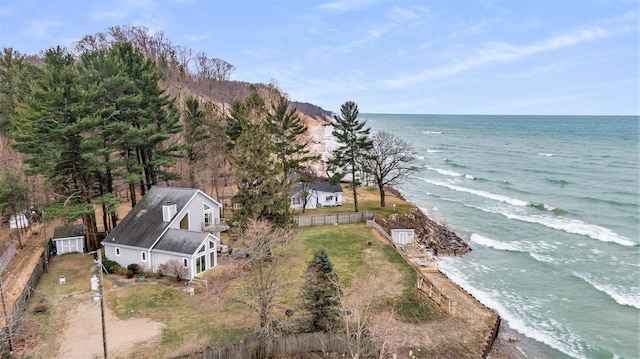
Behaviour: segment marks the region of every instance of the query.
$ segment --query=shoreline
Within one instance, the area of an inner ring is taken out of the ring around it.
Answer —
[[[464,289],[461,285],[452,279],[438,268],[437,272],[446,278],[458,288],[467,296],[487,310],[495,314],[500,320],[500,322],[497,334],[487,354],[486,358],[495,359],[526,359],[527,355],[520,347],[519,343],[521,343],[525,336],[509,326],[508,321],[501,316],[497,311],[491,308]],[[398,198],[408,203],[415,208],[420,209],[416,204],[406,199],[399,190],[389,186],[386,190],[388,195]],[[434,221],[425,213],[423,213],[429,220]]]
[[[482,306],[496,314],[501,320],[497,334],[486,357],[493,359],[526,359],[527,355],[521,351],[518,344],[525,336],[509,326],[507,321],[503,319],[498,312],[490,308],[487,305],[471,295],[465,290],[460,285],[438,269],[438,273],[440,273],[453,283],[471,298]],[[322,160],[326,158],[328,154],[327,147],[329,138],[327,138],[326,129],[326,123],[320,124],[317,122],[313,125],[307,127],[310,140],[313,143],[312,150],[315,154],[321,155]],[[386,190],[388,196],[396,197],[410,204],[414,207],[420,209],[417,205],[406,198],[400,191],[393,187],[389,186]],[[427,213],[423,214],[431,220]]]

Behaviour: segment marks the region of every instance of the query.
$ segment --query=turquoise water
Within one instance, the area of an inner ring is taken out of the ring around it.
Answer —
[[[640,358],[640,247],[639,184],[640,178],[639,117],[575,116],[485,116],[360,114],[373,130],[384,130],[400,136],[414,146],[418,153],[422,171],[399,188],[403,195],[437,221],[446,225],[471,245],[474,251],[465,257],[445,258],[440,261],[440,269],[488,306],[496,310],[511,327],[526,337],[517,345],[529,358]]]

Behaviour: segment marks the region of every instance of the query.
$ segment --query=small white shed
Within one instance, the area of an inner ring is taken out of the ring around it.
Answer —
[[[24,228],[28,227],[29,225],[29,220],[26,216],[25,213],[21,212],[22,213],[17,213],[13,215],[11,215],[9,223],[11,229]]]
[[[83,253],[85,248],[84,244],[85,242],[85,224],[75,224],[77,225],[65,226],[59,226],[55,227],[53,241],[58,255],[74,252],[78,252]]]
[[[396,244],[404,245],[413,243],[415,233],[414,229],[392,229],[390,230],[393,243]]]

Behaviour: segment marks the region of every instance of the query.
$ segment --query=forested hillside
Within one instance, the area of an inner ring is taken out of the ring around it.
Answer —
[[[0,214],[5,216],[20,208],[46,209],[49,216],[58,215],[70,223],[80,218],[87,225],[90,247],[97,247],[96,232],[112,228],[117,222],[115,208],[124,200],[132,204],[154,184],[198,187],[210,191],[214,198],[229,195],[222,190],[235,182],[236,174],[230,163],[237,137],[235,125],[248,129],[251,124],[273,114],[282,98],[289,109],[280,111],[285,119],[289,116],[303,124],[305,130],[287,139],[307,148],[282,156],[282,164],[274,158],[273,167],[284,166],[291,161],[300,169],[319,171],[318,155],[324,150],[322,126],[330,122],[329,113],[312,104],[289,101],[286,93],[273,84],[254,84],[230,79],[235,67],[224,60],[174,44],[161,33],[150,33],[146,28],[131,26],[113,26],[103,32],[84,36],[71,50],[53,46],[37,55],[23,55],[9,48],[4,48],[0,62],[0,159],[6,166],[0,178]],[[103,218],[95,218],[94,206],[102,206]]]

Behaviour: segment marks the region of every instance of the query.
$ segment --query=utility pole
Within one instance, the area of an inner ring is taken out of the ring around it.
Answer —
[[[102,261],[102,253],[98,250],[98,262],[100,274],[100,282],[99,286],[100,290],[101,308],[102,329],[103,341],[103,347],[104,359],[108,359],[107,345],[106,330],[105,315],[104,292],[103,272]]]
[[[99,291],[101,311],[102,332],[103,342],[103,353],[104,359],[108,359],[107,343],[106,330],[105,313],[104,294],[103,269],[104,270],[102,263],[102,254],[100,250],[94,251],[89,254],[96,254],[98,259],[96,261],[99,273]]]

